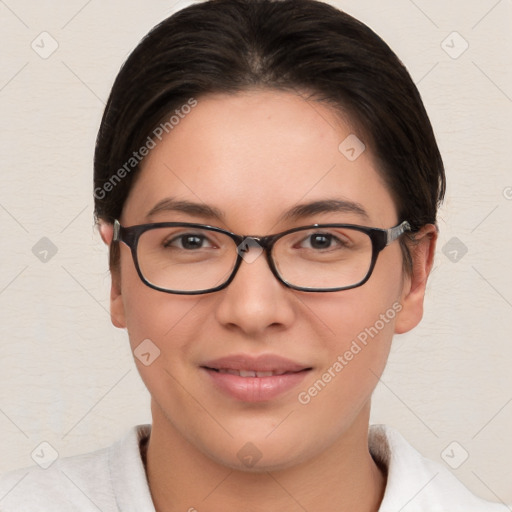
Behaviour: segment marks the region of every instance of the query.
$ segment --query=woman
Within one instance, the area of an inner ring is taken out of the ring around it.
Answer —
[[[112,448],[55,462],[51,469],[12,474],[4,479],[2,510],[203,511],[398,511],[496,511],[508,508],[475,498],[445,469],[421,457],[394,429],[369,425],[370,398],[386,363],[394,333],[407,333],[419,323],[437,238],[436,211],[445,191],[444,169],[432,130],[417,90],[399,59],[367,26],[328,5],[308,0],[212,0],[182,10],[154,28],[129,57],[115,81],[99,131],[95,157],[95,204],[100,234],[110,249],[112,323],[127,330],[138,369],[152,397],[152,426],[139,426]]]

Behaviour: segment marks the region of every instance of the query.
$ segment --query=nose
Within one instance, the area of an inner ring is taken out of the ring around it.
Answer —
[[[244,252],[242,262],[232,282],[223,290],[218,293],[219,301],[216,311],[216,317],[219,322],[230,329],[238,329],[244,333],[253,337],[266,333],[270,329],[284,329],[293,324],[296,314],[294,303],[293,290],[286,287],[276,279],[270,268],[264,252],[259,247],[249,244]]]

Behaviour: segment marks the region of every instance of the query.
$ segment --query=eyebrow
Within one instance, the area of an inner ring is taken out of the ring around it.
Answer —
[[[303,218],[325,213],[352,213],[357,215],[366,220],[370,218],[362,204],[343,199],[328,199],[299,204],[284,213],[279,217],[279,221],[299,220]],[[193,202],[185,200],[177,200],[173,198],[165,198],[157,203],[145,216],[148,218],[162,211],[171,211],[184,213],[195,217],[199,217],[224,221],[225,217],[224,213],[218,208],[202,203]]]
[[[326,199],[297,205],[280,216],[280,221],[291,220],[298,220],[302,218],[324,213],[352,213],[358,215],[367,221],[369,219],[369,215],[361,204],[347,200],[335,199]]]
[[[165,198],[157,203],[147,214],[146,217],[148,218],[162,211],[171,211],[184,213],[192,216],[213,219],[222,220],[224,219],[224,215],[222,211],[212,206],[210,206],[204,203],[199,203],[183,200],[178,200],[171,198]]]

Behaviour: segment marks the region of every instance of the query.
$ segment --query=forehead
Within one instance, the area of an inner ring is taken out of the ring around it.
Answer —
[[[299,204],[324,200],[343,200],[362,205],[375,226],[386,226],[396,218],[395,205],[376,167],[370,150],[348,123],[327,106],[292,93],[272,91],[251,91],[229,95],[211,95],[198,98],[195,106],[175,124],[143,161],[142,168],[125,205],[123,216],[125,222],[138,223],[159,202],[169,197],[179,200],[206,204],[221,212],[233,230],[238,222],[244,226],[243,231],[262,232],[282,217],[284,212]],[[346,221],[362,220],[348,214]]]

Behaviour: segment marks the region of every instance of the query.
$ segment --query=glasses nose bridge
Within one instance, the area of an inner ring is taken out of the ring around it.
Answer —
[[[260,248],[261,252],[265,254],[265,258],[268,268],[276,280],[288,287],[286,282],[281,278],[277,270],[273,259],[272,250],[274,244],[281,235],[251,236],[253,235],[237,235],[231,232],[230,235],[236,245],[237,259],[232,272],[226,284],[227,287],[235,278],[243,263],[253,263],[261,254],[255,254],[250,249],[256,250]]]
[[[255,260],[249,256],[250,249],[256,249],[259,247],[264,254],[268,266],[273,275],[281,282],[281,277],[277,274],[272,254],[272,249],[275,242],[279,237],[279,235],[258,236],[246,235],[239,238],[237,246],[238,259],[239,263],[235,267],[232,278],[237,274],[243,260],[245,263],[251,263]]]
[[[243,245],[249,248],[255,244],[261,248],[265,254],[268,261],[272,269],[272,249],[276,241],[279,237],[279,235],[255,236],[247,235],[240,238],[240,242],[236,245],[238,245],[238,250],[239,256],[243,257],[242,253],[247,252],[239,248]]]
[[[263,248],[262,249],[268,253],[272,248],[274,241],[276,237],[275,235],[261,236],[251,236],[249,235],[244,238],[246,239],[250,239],[254,241],[259,245]]]

